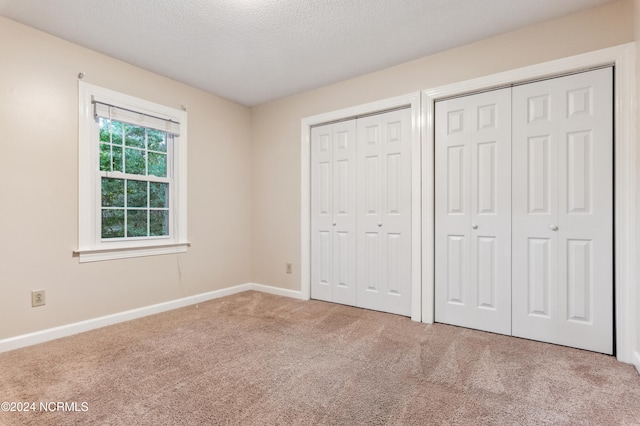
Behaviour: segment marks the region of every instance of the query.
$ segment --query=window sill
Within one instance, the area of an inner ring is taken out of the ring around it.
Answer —
[[[152,246],[147,246],[105,249],[99,249],[77,250],[73,252],[74,256],[79,258],[80,263],[92,262],[128,258],[150,256],[168,254],[173,254],[184,253],[190,245],[190,243],[177,243],[175,244],[167,244]]]

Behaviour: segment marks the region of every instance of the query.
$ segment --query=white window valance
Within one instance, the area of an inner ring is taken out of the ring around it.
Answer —
[[[94,117],[97,118],[99,117],[118,121],[167,132],[176,136],[180,135],[180,123],[169,119],[154,116],[103,103],[98,101],[94,101]]]

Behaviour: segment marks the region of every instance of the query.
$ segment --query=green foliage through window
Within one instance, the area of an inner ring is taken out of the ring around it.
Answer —
[[[167,144],[170,136],[166,132],[120,122],[99,117],[99,141],[100,147],[99,170],[105,173],[101,180],[101,220],[102,226],[101,235],[103,239],[116,238],[138,238],[164,236],[169,236],[169,183],[167,179]],[[121,176],[109,174],[111,172],[121,172]],[[157,183],[154,178],[164,180]]]
[[[107,171],[124,172],[128,174],[145,175],[160,177],[167,177],[167,133],[158,130],[127,124],[112,120],[99,118],[100,132],[100,171]],[[123,140],[126,142],[123,150]]]

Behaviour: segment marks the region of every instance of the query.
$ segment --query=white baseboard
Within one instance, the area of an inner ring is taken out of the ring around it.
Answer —
[[[640,374],[640,352],[636,351],[633,353],[633,357],[632,362],[639,374]]]
[[[0,340],[0,353],[41,343],[95,329],[147,316],[235,294],[246,291],[253,290],[276,295],[301,299],[301,292],[253,283],[248,283],[200,294],[118,313],[61,326]]]
[[[249,286],[248,290],[253,290],[271,294],[276,295],[288,297],[298,299],[303,299],[301,291],[285,289],[276,287],[253,283],[244,284]]]

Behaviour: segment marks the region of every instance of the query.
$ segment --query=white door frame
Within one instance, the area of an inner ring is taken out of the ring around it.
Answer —
[[[640,371],[640,359],[638,352],[634,354],[637,310],[636,301],[636,269],[635,265],[636,225],[636,207],[635,203],[637,167],[635,100],[636,96],[636,50],[634,42],[618,46],[453,84],[422,91],[422,106],[424,117],[424,130],[422,134],[423,177],[422,184],[423,233],[422,262],[423,273],[422,294],[422,321],[428,323],[434,321],[434,190],[434,116],[436,100],[548,77],[605,65],[615,65],[614,106],[615,110],[614,127],[615,136],[614,145],[614,195],[615,199],[614,226],[615,316],[617,359],[623,362],[634,363]]]
[[[381,112],[405,106],[409,106],[411,110],[412,121],[411,125],[412,185],[411,195],[412,199],[411,226],[412,230],[411,289],[411,319],[415,321],[422,321],[421,294],[422,283],[421,270],[422,257],[421,252],[422,243],[421,238],[421,149],[421,92],[414,93],[304,118],[301,121],[301,298],[309,301],[311,284],[310,275],[310,249],[311,245],[310,224],[310,191],[311,187],[310,172],[310,131],[312,126],[374,113]]]

